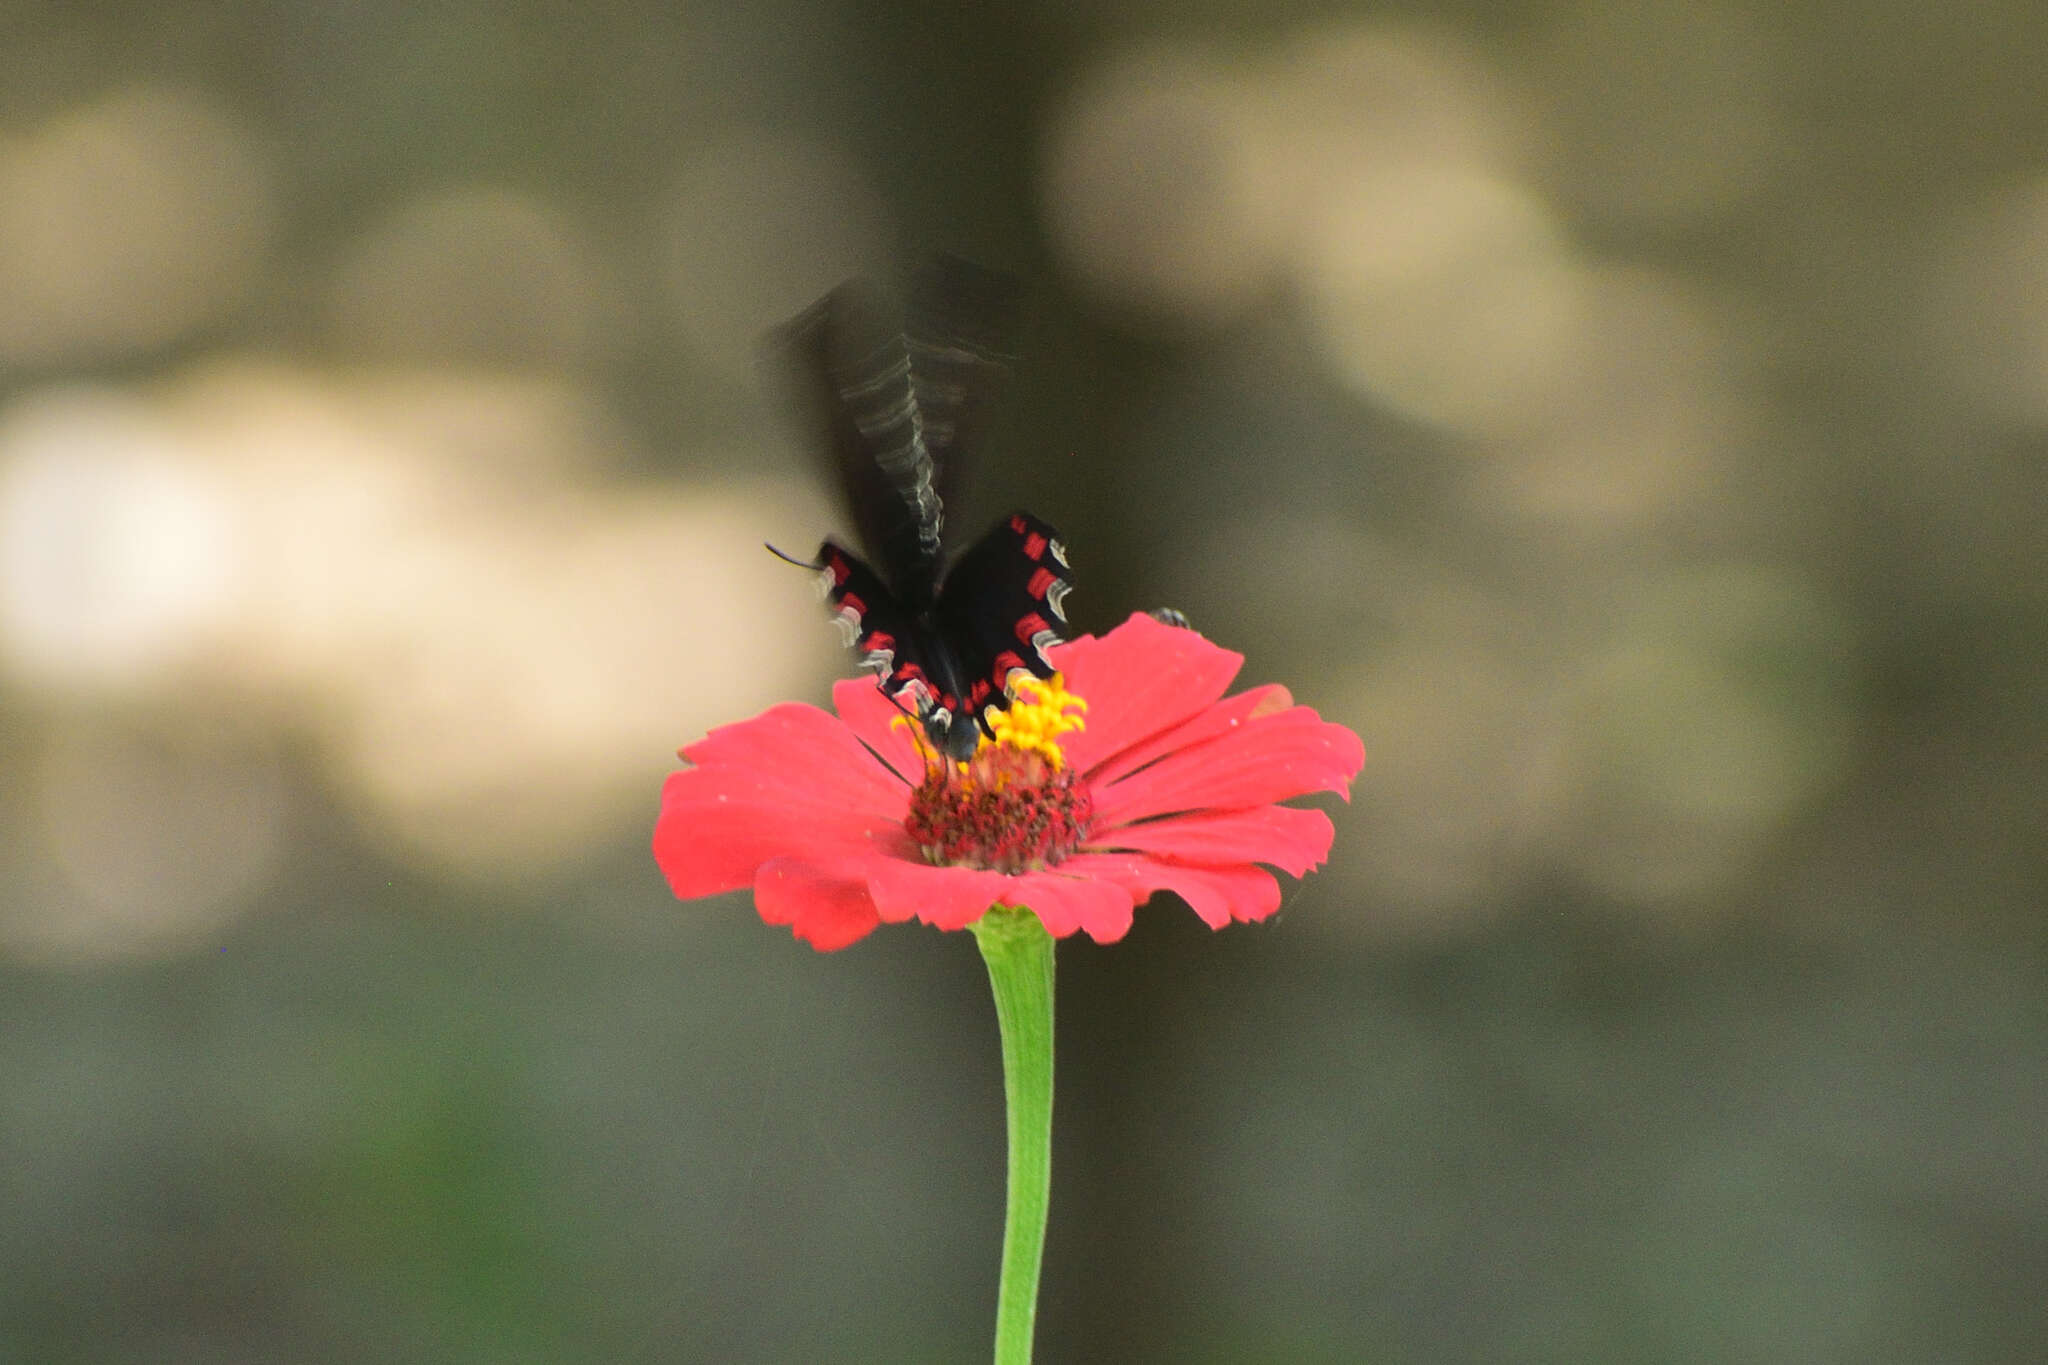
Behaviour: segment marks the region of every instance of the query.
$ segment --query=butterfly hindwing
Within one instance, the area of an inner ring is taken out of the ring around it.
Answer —
[[[845,641],[859,659],[859,668],[876,673],[881,690],[914,712],[939,703],[947,684],[946,670],[931,668],[928,632],[916,613],[907,609],[878,574],[861,559],[829,539],[821,545],[817,561],[826,600]]]
[[[1064,599],[1074,583],[1058,535],[1049,524],[1021,510],[1006,517],[962,554],[947,574],[932,618],[956,655],[967,702],[977,716],[1006,703],[1009,683],[1019,669],[1044,678],[1053,671],[1045,651],[1065,637]]]

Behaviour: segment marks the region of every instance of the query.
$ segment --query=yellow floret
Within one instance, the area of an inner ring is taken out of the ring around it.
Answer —
[[[1039,753],[1057,770],[1064,764],[1058,741],[1062,735],[1085,728],[1083,717],[1068,714],[1069,710],[1086,710],[1086,700],[1067,691],[1061,673],[1046,680],[1028,676],[1016,682],[1008,708],[990,712],[987,720],[997,742],[1017,750]]]

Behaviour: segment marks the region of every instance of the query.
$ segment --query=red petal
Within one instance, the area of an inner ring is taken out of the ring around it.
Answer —
[[[1118,941],[1129,931],[1135,904],[1131,892],[1119,884],[1064,874],[1069,862],[1058,872],[1031,873],[1007,879],[1010,884],[1002,896],[1002,903],[1032,909],[1052,936],[1064,938],[1081,929],[1100,944]]]
[[[1310,707],[1296,707],[1280,713],[1249,720],[1227,734],[1167,756],[1114,782],[1092,787],[1098,821],[1110,827],[1150,816],[1208,809],[1227,809],[1261,805],[1314,791],[1334,791],[1348,796],[1349,781],[1364,763],[1364,750],[1357,736],[1345,727],[1322,721]]]
[[[912,738],[913,722],[872,680],[848,679],[834,683],[833,704],[840,717],[859,740],[881,757],[896,774],[913,786],[924,779],[925,763]]]
[[[1266,863],[1299,878],[1326,860],[1335,833],[1331,821],[1323,812],[1279,806],[1261,806],[1242,810],[1179,815],[1095,833],[1085,847],[1095,851],[1134,850],[1202,864]]]
[[[1092,784],[1107,784],[1163,756],[1227,734],[1253,719],[1284,711],[1293,705],[1285,686],[1270,684],[1222,700],[1177,725],[1142,740],[1109,758],[1087,774]]]
[[[784,857],[764,863],[753,881],[756,910],[766,923],[792,926],[795,937],[810,942],[819,951],[836,951],[864,937],[881,922],[863,879],[821,869],[798,858]]]
[[[847,724],[814,706],[785,702],[750,720],[719,727],[682,751],[681,756],[699,770],[721,770],[728,774],[718,788],[732,797],[789,800],[831,806],[863,804],[900,818],[908,804],[910,787],[869,751]]]
[[[1280,887],[1274,877],[1260,868],[1247,866],[1195,866],[1134,855],[1080,854],[1061,866],[1084,871],[1097,878],[1122,884],[1142,902],[1157,890],[1169,890],[1179,895],[1212,930],[1224,927],[1233,920],[1254,921],[1267,917],[1281,905]]]
[[[961,930],[978,918],[1000,898],[1009,879],[999,873],[964,867],[939,867],[907,860],[878,861],[867,869],[867,888],[883,920],[898,922],[914,917],[943,930]]]
[[[1048,652],[1053,666],[1064,674],[1068,689],[1088,702],[1085,728],[1061,741],[1068,764],[1084,771],[1130,745],[1199,713],[1221,696],[1242,665],[1243,656],[1218,647],[1193,630],[1166,626],[1140,613],[1100,638],[1084,636]]]
[[[684,751],[694,766],[667,777],[653,838],[653,852],[677,897],[690,898],[749,886],[760,864],[783,854],[836,855],[903,852],[902,820],[908,806],[908,788],[859,744],[845,724],[813,707],[786,703],[746,722],[720,727]]]
[[[671,774],[664,788],[663,808],[654,829],[653,852],[675,895],[684,900],[748,886],[760,864],[784,854],[835,857],[862,855],[902,856],[905,840],[900,822],[859,811],[780,801],[723,800],[715,787],[725,773],[699,769]]]

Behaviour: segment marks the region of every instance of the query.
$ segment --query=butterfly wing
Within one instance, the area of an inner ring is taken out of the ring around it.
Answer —
[[[786,326],[783,338],[822,444],[838,477],[858,540],[895,600],[913,615],[927,607],[935,594],[941,554],[942,506],[934,480],[934,465],[923,439],[908,344],[878,321],[878,310],[858,286],[849,284],[836,289]]]
[[[958,689],[947,666],[932,667],[933,644],[929,628],[915,613],[907,609],[872,567],[829,539],[819,549],[820,576],[829,607],[845,641],[859,658],[859,668],[877,673],[880,689],[908,710],[921,714],[933,705],[944,704],[947,694]]]
[[[1008,516],[965,551],[947,575],[932,618],[956,658],[967,704],[977,716],[1006,704],[1008,686],[1018,669],[1045,678],[1053,671],[1044,651],[1062,640],[1065,627],[1064,601],[1073,584],[1064,549],[1051,525],[1021,510]]]
[[[983,437],[993,405],[1008,375],[1020,294],[1013,278],[944,256],[918,276],[903,334],[887,331],[866,294],[853,284],[838,288],[788,325],[784,337],[869,561],[828,539],[817,556],[828,600],[850,644],[887,694],[918,713],[941,749],[972,748],[975,725],[950,722],[1004,704],[1009,676],[1018,669],[1048,675],[1044,653],[1065,623],[1060,605],[1071,582],[1053,529],[1025,513],[1012,514],[968,550],[938,584],[943,561],[944,503]]]
[[[1022,291],[1015,277],[943,254],[918,273],[914,281],[905,330],[913,388],[924,443],[933,471],[933,485],[943,505],[959,511],[958,495],[967,465],[985,441],[991,414],[1012,370]]]

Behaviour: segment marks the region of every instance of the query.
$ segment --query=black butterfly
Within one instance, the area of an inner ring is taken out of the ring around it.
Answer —
[[[1020,301],[1014,279],[954,258],[941,258],[917,279],[902,333],[877,326],[877,311],[857,285],[842,285],[790,323],[784,333],[849,508],[865,560],[828,538],[814,561],[844,636],[891,700],[914,711],[936,750],[956,760],[972,756],[991,710],[1006,707],[1018,671],[1045,678],[1053,672],[1044,652],[1063,638],[1063,602],[1073,581],[1054,528],[1027,512],[1013,512],[956,557],[949,556],[945,512],[1007,374]]]

